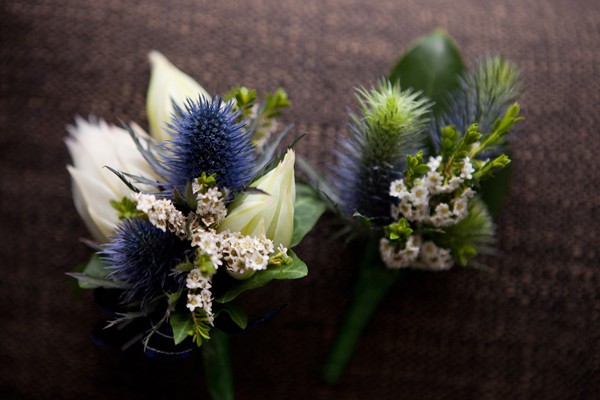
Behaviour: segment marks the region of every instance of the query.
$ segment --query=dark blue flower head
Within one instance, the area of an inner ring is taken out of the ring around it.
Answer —
[[[216,174],[216,179],[219,187],[224,187],[234,191],[239,189],[250,180],[255,161],[254,154],[254,148],[251,142],[251,132],[243,130],[244,123],[236,123],[239,113],[232,110],[233,103],[224,104],[220,98],[215,97],[211,100],[200,97],[197,102],[190,99],[186,101],[184,108],[176,107],[176,112],[172,117],[172,122],[169,126],[173,131],[173,139],[168,142],[168,150],[164,166],[169,184],[179,189],[204,173],[208,175]]]
[[[175,266],[185,260],[187,252],[191,251],[188,243],[179,239],[174,235],[156,228],[146,219],[135,218],[125,220],[120,224],[112,241],[105,245],[101,256],[109,269],[113,270],[110,277],[129,285],[122,296],[125,303],[140,302],[143,311],[149,302],[164,292],[172,292],[181,288],[184,283],[181,278],[175,278],[171,271]]]

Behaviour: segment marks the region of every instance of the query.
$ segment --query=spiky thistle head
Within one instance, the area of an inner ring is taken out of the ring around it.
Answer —
[[[484,136],[490,133],[495,122],[517,98],[520,91],[519,72],[517,66],[500,56],[487,56],[478,61],[474,67],[461,78],[460,87],[457,91],[453,92],[448,100],[449,110],[438,119],[434,138],[439,141],[441,130],[444,126],[454,125],[458,132],[464,133],[471,124],[478,123],[478,129]],[[501,153],[501,149],[488,153],[494,155]]]
[[[164,162],[165,174],[169,184],[179,189],[203,174],[209,175],[216,174],[217,185],[221,188],[227,188],[234,191],[238,190],[249,181],[254,165],[254,148],[251,142],[251,132],[243,131],[244,123],[236,123],[239,113],[232,110],[232,103],[224,104],[220,98],[215,97],[211,100],[201,97],[196,101],[188,99],[185,103],[183,108],[176,107],[176,111],[169,126],[173,131],[172,138],[167,145],[169,150],[166,154]]]
[[[123,301],[128,304],[139,302],[142,310],[154,299],[163,293],[177,290],[181,288],[184,282],[175,278],[172,274],[173,267],[186,260],[186,253],[190,252],[189,243],[180,240],[173,234],[161,230],[152,225],[147,219],[135,218],[123,220],[111,242],[106,244],[101,254],[109,269],[113,271],[110,276],[116,280],[123,282],[130,287],[123,292]]]
[[[360,114],[351,114],[350,136],[342,140],[341,147],[337,152],[341,163],[337,179],[339,192],[343,193],[345,210],[350,213],[356,211],[368,217],[374,218],[384,224],[388,222],[390,211],[389,184],[401,176],[406,155],[414,153],[421,149],[426,137],[426,130],[430,113],[430,102],[419,94],[408,90],[403,91],[400,87],[384,80],[371,90],[359,89],[357,95],[360,107]]]

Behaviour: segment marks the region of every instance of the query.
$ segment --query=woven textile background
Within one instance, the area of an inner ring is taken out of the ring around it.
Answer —
[[[327,217],[297,251],[308,263],[310,272],[305,280],[272,283],[268,289],[247,295],[245,304],[256,314],[285,303],[285,310],[265,326],[232,340],[237,399],[600,399],[600,157],[600,115],[600,2],[594,0],[510,1],[394,1],[322,0],[184,1],[4,0],[0,8],[0,398],[91,399],[206,398],[199,359],[193,358],[179,365],[129,359],[92,343],[90,333],[101,316],[89,292],[79,293],[65,273],[87,259],[88,249],[77,240],[87,234],[72,204],[64,128],[76,114],[101,116],[116,124],[120,118],[145,124],[145,96],[150,71],[146,56],[149,50],[158,49],[211,92],[222,93],[232,85],[243,84],[264,91],[285,87],[294,103],[283,122],[295,124],[295,133],[306,135],[297,149],[322,168],[329,167],[335,136],[344,134],[348,105],[354,105],[353,87],[371,84],[386,74],[414,38],[442,26],[455,38],[468,62],[485,53],[499,52],[521,65],[525,92],[520,100],[525,118],[514,146],[514,177],[511,192],[497,223],[500,257],[486,260],[496,273],[489,274],[456,268],[450,272],[413,274],[405,290],[392,290],[371,321],[340,384],[328,387],[319,378],[321,366],[346,308],[356,275],[352,267],[359,253],[327,238],[333,231],[332,219]]]

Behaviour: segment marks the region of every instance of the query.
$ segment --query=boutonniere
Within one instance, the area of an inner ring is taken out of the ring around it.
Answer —
[[[445,271],[455,266],[485,268],[477,263],[477,255],[493,252],[494,226],[492,218],[508,188],[510,155],[509,134],[519,119],[520,108],[515,101],[519,92],[519,75],[515,65],[499,56],[482,57],[466,70],[457,46],[447,34],[438,31],[418,41],[398,62],[388,77],[372,87],[357,89],[358,110],[350,114],[349,135],[340,139],[337,154],[339,162],[333,178],[316,181],[345,225],[341,233],[349,240],[364,244],[364,255],[353,300],[326,363],[324,378],[332,383],[339,379],[363,330],[380,301],[407,270]]]
[[[75,205],[94,240],[88,242],[96,252],[80,272],[68,274],[77,279],[81,288],[96,289],[95,299],[108,314],[105,331],[115,332],[111,341],[122,349],[157,357],[182,358],[199,349],[204,358],[206,382],[213,399],[232,399],[233,392],[227,333],[245,331],[252,325],[237,300],[243,292],[264,286],[273,280],[303,278],[308,268],[292,250],[312,228],[325,208],[307,186],[295,183],[295,150],[278,151],[278,145],[291,128],[278,129],[276,118],[290,103],[282,88],[258,102],[256,91],[242,87],[234,88],[223,97],[211,96],[189,76],[180,71],[161,54],[151,52],[152,74],[147,97],[147,113],[151,135],[135,124],[111,125],[99,119],[78,119],[66,140],[73,162],[68,168],[72,180]]]

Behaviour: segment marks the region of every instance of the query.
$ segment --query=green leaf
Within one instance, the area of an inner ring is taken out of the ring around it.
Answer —
[[[377,240],[369,242],[365,250],[357,283],[355,287],[353,297],[339,332],[328,356],[323,373],[323,379],[332,385],[338,381],[351,357],[363,331],[372,317],[377,307],[394,283],[402,274],[401,270],[391,270],[386,268],[380,258]]]
[[[81,273],[68,273],[66,274],[78,280],[79,287],[83,289],[92,289],[101,287],[108,288],[123,288],[127,286],[122,283],[113,281],[106,278],[111,271],[106,268],[106,264],[101,260],[97,253],[93,254],[88,262],[83,269]]]
[[[289,250],[288,253],[292,260],[290,263],[278,266],[268,266],[266,270],[258,271],[249,279],[238,281],[222,296],[215,300],[220,303],[225,303],[235,299],[238,295],[247,290],[258,288],[264,286],[273,280],[298,279],[307,275],[308,271],[306,264],[301,260],[297,256],[294,252]]]
[[[203,346],[202,351],[205,381],[212,400],[234,400],[233,377],[230,352],[229,339],[227,334],[216,329],[212,329],[212,338]]]
[[[230,302],[223,305],[223,308],[219,311],[227,313],[233,322],[242,329],[244,329],[247,327],[248,319],[246,314],[244,310],[240,307],[235,304]]]
[[[512,164],[508,164],[506,167],[493,174],[494,178],[481,182],[481,198],[486,204],[491,215],[496,216],[499,212],[504,202],[504,200],[509,191],[512,172]]]
[[[121,282],[114,281],[102,278],[96,278],[85,274],[79,273],[66,273],[66,275],[70,276],[78,280],[79,288],[86,289],[104,288],[113,289],[124,289],[129,286]]]
[[[293,247],[300,243],[303,238],[315,225],[320,217],[326,210],[326,205],[317,195],[311,187],[305,184],[296,184],[296,196],[294,208],[294,220],[292,241],[289,247]]]
[[[194,322],[192,318],[192,314],[189,312],[184,313],[177,313],[171,314],[169,320],[171,327],[173,331],[173,336],[175,344],[177,345],[184,341],[187,337],[193,330]]]
[[[438,29],[417,41],[410,50],[401,57],[391,72],[389,78],[392,83],[399,81],[403,90],[410,87],[421,92],[426,96],[434,101],[433,111],[436,116],[443,112],[445,105],[444,100],[448,93],[457,87],[459,82],[459,77],[465,68],[460,51],[453,39],[444,31]]]

